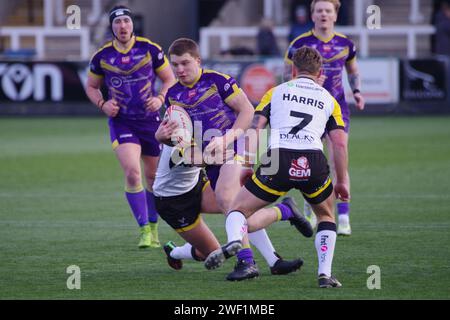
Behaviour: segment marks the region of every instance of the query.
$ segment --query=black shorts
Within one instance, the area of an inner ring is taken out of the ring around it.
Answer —
[[[318,150],[304,150],[300,151],[285,149],[276,149],[268,152],[268,158],[272,160],[267,164],[261,165],[251,179],[248,180],[245,186],[252,194],[261,199],[270,202],[275,202],[279,197],[284,195],[290,190],[294,188],[300,190],[305,200],[312,204],[319,204],[328,198],[334,189],[329,174],[330,172],[327,160],[322,151]],[[275,161],[274,154],[279,150],[279,160]],[[272,167],[273,163],[275,170],[270,169],[270,174],[267,174],[267,170]],[[278,168],[277,169],[274,162],[278,162]]]
[[[202,197],[202,192],[208,181],[202,171],[199,176],[198,182],[192,190],[181,195],[169,197],[159,197],[155,196],[155,205],[160,217],[174,229],[178,232],[184,232],[193,229],[200,221],[200,217]]]

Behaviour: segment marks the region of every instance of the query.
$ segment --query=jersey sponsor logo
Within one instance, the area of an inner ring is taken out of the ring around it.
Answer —
[[[300,103],[315,107],[319,109],[323,109],[324,107],[324,102],[315,99],[309,98],[304,97],[293,94],[288,93],[284,93],[282,97],[283,100],[293,102]]]
[[[197,94],[197,90],[190,90],[188,93],[188,97],[191,98],[192,98]]]
[[[280,140],[297,140],[297,142],[308,143],[313,143],[315,140],[313,136],[307,135],[296,134],[286,133],[280,133]]]
[[[347,48],[344,46],[335,45],[334,47],[333,45],[333,48],[335,51],[340,52],[344,50],[345,49]]]
[[[308,180],[311,176],[311,170],[308,159],[303,156],[299,158],[292,160],[291,167],[289,170],[290,180]]]
[[[129,64],[130,62],[130,56],[123,56],[121,60],[123,64]]]
[[[121,79],[117,77],[112,77],[110,81],[112,86],[116,88],[120,87],[122,84],[123,83],[122,79]]]
[[[330,52],[332,49],[332,47],[328,45],[324,45],[323,47],[323,51],[326,53]]]

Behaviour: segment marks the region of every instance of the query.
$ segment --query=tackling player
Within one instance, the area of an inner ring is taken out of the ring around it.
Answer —
[[[171,241],[165,244],[164,248],[169,266],[176,270],[182,269],[182,259],[193,259],[201,262],[213,251],[221,247],[219,242],[202,218],[200,212],[211,213],[221,213],[214,196],[214,192],[199,165],[203,165],[203,155],[199,152],[195,153],[196,159],[190,156],[190,150],[171,146],[170,138],[176,128],[176,122],[163,120],[155,135],[157,140],[164,144],[155,178],[154,189],[156,206],[160,215],[187,243],[178,247]],[[304,262],[300,259],[289,261],[283,260],[278,254],[273,252],[278,258],[270,267],[271,274],[281,275],[293,272],[300,268]],[[232,244],[224,249],[229,254],[235,254],[239,247]],[[234,156],[234,151],[225,153],[223,157]],[[252,231],[252,222],[249,220],[250,232]]]
[[[155,139],[154,134],[160,122],[159,115],[159,110],[163,103],[168,88],[176,81],[167,59],[160,46],[145,38],[135,36],[133,32],[133,22],[130,9],[124,6],[116,6],[109,12],[109,20],[114,40],[109,42],[96,52],[91,60],[86,92],[91,102],[97,106],[109,119],[110,136],[113,148],[125,175],[125,194],[132,212],[141,230],[138,248],[155,247],[160,247],[157,226],[158,215],[155,208],[152,187],[160,152],[160,145]],[[154,86],[157,77],[162,80],[162,88],[158,94]],[[141,160],[142,160],[147,189],[143,188],[141,174]],[[100,89],[103,84],[108,88],[108,97],[104,98]]]
[[[335,192],[339,199],[347,201],[351,198],[345,179],[347,167],[347,147],[344,130],[344,125],[339,104],[326,90],[316,83],[322,64],[322,58],[317,50],[307,47],[302,47],[293,54],[293,80],[284,83],[268,91],[257,106],[252,126],[253,129],[262,129],[270,122],[271,132],[268,153],[271,163],[261,165],[252,177],[239,192],[233,202],[232,209],[226,219],[226,230],[229,244],[241,242],[245,233],[248,216],[257,217],[260,227],[264,227],[276,221],[286,219],[288,213],[281,208],[277,211],[273,208],[264,209],[265,206],[275,201],[282,195],[295,188],[300,191],[306,201],[310,203],[318,218],[318,225],[315,242],[318,259],[318,278],[319,286],[325,288],[342,286],[332,275],[331,269],[336,239],[336,228],[334,212]],[[336,175],[336,181],[334,188],[329,175],[329,170],[321,139],[326,128],[332,142]],[[224,260],[222,250],[218,249],[210,254],[205,261],[205,267],[210,268],[219,267]],[[266,169],[278,164],[278,170],[272,174],[266,173]]]
[[[345,99],[342,77],[343,68],[345,67],[348,75],[348,79],[356,104],[357,109],[363,110],[365,104],[363,96],[361,94],[361,83],[358,66],[356,60],[356,51],[354,43],[344,35],[335,32],[334,30],[340,5],[340,0],[313,0],[311,4],[311,13],[314,24],[314,29],[299,36],[291,42],[285,56],[286,63],[292,66],[292,58],[296,50],[304,46],[312,47],[318,50],[323,58],[323,73],[319,78],[318,83],[330,92],[333,97],[337,100],[341,107],[343,119],[345,123],[345,137],[348,142],[348,137],[350,122],[350,110]],[[338,234],[343,235],[351,235],[351,230],[349,218],[350,208],[350,203],[347,201],[340,201],[337,205],[337,209],[339,217]],[[305,215],[311,219],[314,218],[309,205],[305,201]],[[328,147],[328,152],[331,164],[333,164],[333,148]],[[345,177],[345,183],[350,190],[350,178],[347,170]],[[325,135],[327,146],[331,143],[329,135]],[[335,177],[335,168],[331,166],[333,177]]]

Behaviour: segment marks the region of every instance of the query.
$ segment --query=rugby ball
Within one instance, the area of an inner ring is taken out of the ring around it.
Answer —
[[[173,145],[185,148],[191,145],[191,143],[193,132],[193,125],[191,119],[189,115],[185,110],[185,109],[179,106],[173,105],[167,108],[164,118],[166,120],[173,120],[178,124],[178,128],[174,131],[171,137],[171,141]]]

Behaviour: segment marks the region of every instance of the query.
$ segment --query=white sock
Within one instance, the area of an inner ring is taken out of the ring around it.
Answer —
[[[279,258],[275,254],[275,250],[267,234],[265,229],[262,229],[255,232],[249,233],[248,236],[251,244],[257,248],[264,258],[269,266],[272,267]]]
[[[343,224],[344,225],[349,224],[349,215],[347,214],[341,214],[340,216],[339,214],[338,221],[339,219],[339,224]]]
[[[331,276],[332,263],[333,259],[334,252],[336,240],[336,224],[327,222],[327,227],[323,228],[323,222],[319,223],[318,230],[316,234],[315,241],[315,245],[318,257],[319,266],[318,269],[318,274],[324,274],[327,276]],[[334,225],[334,230],[329,230],[333,228],[326,228],[330,226],[330,225]]]
[[[245,217],[241,212],[237,211],[232,211],[234,212],[229,213],[226,219],[226,230],[228,238],[228,243],[237,240],[242,241],[243,237],[247,232],[247,221]]]
[[[194,259],[192,255],[192,245],[189,243],[185,243],[183,246],[174,248],[170,253],[170,256],[175,259]]]

